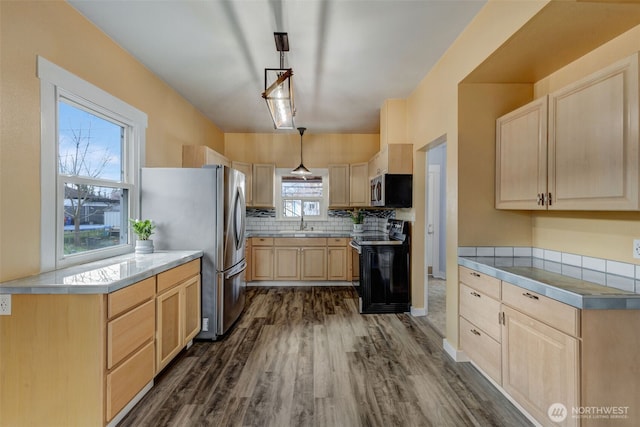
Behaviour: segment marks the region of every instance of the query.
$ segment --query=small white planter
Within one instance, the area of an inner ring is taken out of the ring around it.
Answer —
[[[363,224],[355,224],[354,222],[353,227],[353,232],[355,233],[359,233],[363,231]]]
[[[136,254],[150,254],[154,252],[154,249],[153,240],[148,239],[150,240],[136,240],[135,251]]]

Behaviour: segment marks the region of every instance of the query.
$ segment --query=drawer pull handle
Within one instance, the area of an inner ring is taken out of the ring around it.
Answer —
[[[481,295],[473,291],[471,291],[470,294],[475,297],[481,298]]]
[[[469,331],[472,332],[474,335],[481,336],[480,332],[476,331],[478,330],[472,329]]]
[[[527,293],[523,293],[523,297],[524,296],[531,299],[538,300],[539,300],[539,297],[530,293],[526,292]]]
[[[481,276],[481,275],[475,272],[472,272],[471,275],[475,277],[480,278]]]

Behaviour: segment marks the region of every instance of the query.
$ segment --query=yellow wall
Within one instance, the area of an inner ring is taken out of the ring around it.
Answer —
[[[495,119],[531,101],[533,90],[532,84],[460,84],[458,96],[459,105],[458,138],[458,209],[459,213],[458,230],[458,246],[531,246],[531,213],[526,211],[495,210]]]
[[[475,220],[472,212],[460,212],[458,205],[458,176],[464,173],[458,166],[459,157],[458,108],[458,83],[542,8],[547,2],[542,0],[522,2],[489,1],[414,91],[407,100],[407,134],[416,150],[422,150],[428,144],[444,135],[447,142],[447,196],[446,219],[447,223],[446,250],[447,263],[446,326],[446,339],[456,347],[458,342],[457,252],[459,222],[468,221],[481,227]],[[414,207],[416,220],[412,232],[412,304],[419,309],[424,299],[425,268],[423,263],[425,250],[424,244],[425,226],[420,219],[425,217],[425,156],[420,153],[414,153]]]
[[[219,151],[224,149],[223,133],[196,109],[65,2],[61,1],[0,1],[0,73],[1,77],[0,176],[0,281],[37,273],[39,269],[40,215],[40,113],[39,80],[36,76],[36,54],[41,56],[97,86],[148,114],[148,127],[146,135],[146,166],[181,166],[181,144],[205,144]]]
[[[300,134],[296,131],[288,133],[267,134],[229,133],[225,134],[225,155],[228,159],[253,163],[272,163],[279,167],[285,168],[298,166],[300,162]],[[304,165],[311,168],[318,167],[326,167],[330,164],[367,162],[379,149],[380,138],[378,134],[320,134],[306,133],[303,135],[302,152]]]
[[[534,212],[533,217],[533,246],[615,260],[637,264],[638,260],[632,257],[633,238],[640,238],[640,212],[624,212],[620,213],[610,212],[599,213],[591,212]],[[640,51],[640,25],[616,38],[535,84],[535,97],[543,96],[592,73],[635,52]]]

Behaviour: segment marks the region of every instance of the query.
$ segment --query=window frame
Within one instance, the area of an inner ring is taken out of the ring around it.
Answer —
[[[123,165],[123,176],[121,181],[104,180],[103,184],[128,190],[128,200],[122,200],[122,207],[127,209],[127,217],[139,217],[139,198],[140,168],[144,161],[147,115],[112,95],[56,65],[42,57],[37,56],[37,76],[40,80],[41,120],[41,231],[40,271],[48,271],[123,254],[133,252],[133,241],[130,234],[125,244],[68,255],[64,255],[64,175],[59,174],[58,159],[58,103],[60,99],[67,100],[75,107],[87,110],[123,126],[125,134],[122,155]]]
[[[317,216],[303,216],[305,221],[325,221],[328,219],[329,197],[329,173],[328,169],[323,168],[311,169],[310,170],[313,176],[322,176],[322,190],[323,194],[322,198],[312,197],[302,197],[301,200],[320,200],[320,210],[321,214]],[[291,173],[291,169],[283,168],[277,168],[275,175],[275,188],[276,188],[274,201],[277,221],[299,221],[300,218],[285,217],[283,210],[283,200],[290,199],[282,196],[282,178],[285,176],[296,176]]]

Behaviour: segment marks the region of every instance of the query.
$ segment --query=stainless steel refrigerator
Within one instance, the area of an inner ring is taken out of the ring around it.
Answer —
[[[246,283],[245,274],[246,265],[245,254],[245,178],[243,173],[225,166],[208,165],[203,168],[141,168],[141,216],[154,222],[156,229],[152,237],[156,249],[191,250],[201,249],[204,253],[202,261],[202,330],[196,338],[215,340],[229,329],[241,314],[244,308]]]

